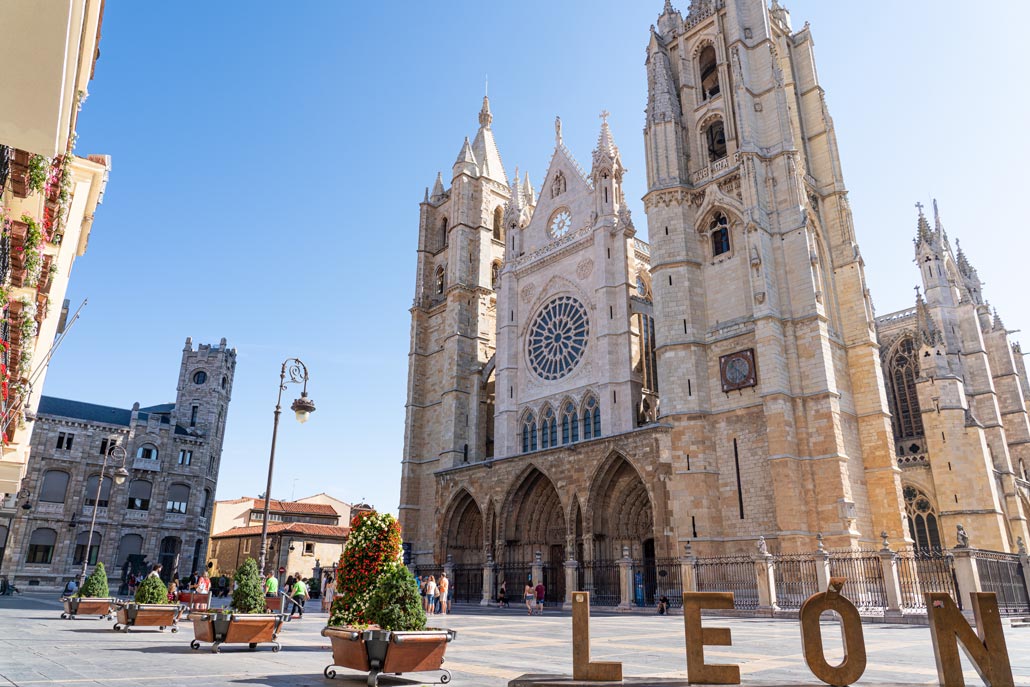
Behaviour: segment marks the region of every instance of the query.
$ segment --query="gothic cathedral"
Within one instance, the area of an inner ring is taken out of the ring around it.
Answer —
[[[403,534],[416,564],[541,564],[557,569],[570,560],[593,567],[626,556],[643,561],[677,557],[687,542],[699,556],[751,551],[761,534],[773,551],[814,551],[820,534],[826,547],[872,546],[884,532],[891,541],[924,548],[954,545],[958,524],[980,548],[1010,552],[1026,534],[1030,509],[1028,385],[1021,352],[982,299],[979,279],[961,251],[953,252],[938,218],[933,230],[920,209],[916,253],[925,293],[912,310],[876,318],[851,217],[831,118],[817,79],[810,27],[793,31],[788,10],[771,0],[693,0],[685,17],[667,1],[647,45],[648,98],[645,121],[647,242],[640,236],[624,200],[620,151],[604,115],[587,171],[562,142],[562,122],[556,119],[554,152],[539,191],[524,177],[507,178],[493,134],[489,101],[484,97],[477,135],[461,147],[447,187],[441,174],[421,204],[416,292],[413,305],[400,511]]]

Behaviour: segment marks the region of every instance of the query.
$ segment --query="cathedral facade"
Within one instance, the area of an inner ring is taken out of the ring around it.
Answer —
[[[982,305],[975,271],[949,248],[942,232],[920,227],[916,258],[934,262],[917,312],[876,319],[854,230],[831,119],[816,74],[810,29],[794,31],[785,8],[759,0],[693,0],[685,17],[668,2],[648,36],[647,57],[645,243],[624,201],[622,159],[605,115],[587,171],[564,145],[560,119],[555,123],[555,148],[539,192],[526,176],[508,180],[494,139],[489,101],[484,98],[476,137],[464,140],[447,187],[441,174],[421,204],[416,295],[413,303],[400,519],[415,564],[501,564],[611,561],[625,556],[644,561],[678,556],[688,541],[699,556],[751,551],[760,535],[774,552],[814,551],[820,534],[827,547],[872,546],[884,532],[893,542],[951,546],[959,523],[981,547],[1008,552],[1026,532],[1026,480],[1027,384],[1021,356]]]

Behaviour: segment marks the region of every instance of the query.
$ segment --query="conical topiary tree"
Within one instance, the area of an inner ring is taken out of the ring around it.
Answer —
[[[77,594],[77,596],[84,597],[109,597],[110,593],[106,571],[102,562],[98,562],[93,571],[86,580]]]
[[[234,577],[236,588],[232,594],[232,608],[235,612],[244,614],[265,612],[265,602],[263,590],[257,564],[253,558],[248,558],[235,572]]]
[[[381,629],[399,631],[416,631],[425,629],[426,617],[420,598],[417,583],[409,570],[400,562],[401,548],[400,525],[393,516],[372,511],[363,511],[355,515],[351,522],[351,531],[338,567],[337,598],[333,603],[330,624],[348,626],[378,625]]]
[[[168,589],[160,578],[155,575],[148,575],[139,585],[134,597],[134,601],[141,604],[168,604]]]

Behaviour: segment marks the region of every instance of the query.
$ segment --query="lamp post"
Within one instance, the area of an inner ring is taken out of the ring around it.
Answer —
[[[306,365],[297,358],[289,358],[282,363],[278,396],[274,414],[274,420],[263,512],[259,568],[263,576],[266,571],[266,562],[268,539],[268,526],[270,501],[277,434],[281,409],[282,393],[290,383],[303,385],[301,396],[291,404],[291,408],[295,413],[297,420],[302,424],[306,422],[311,412],[315,411],[315,405],[307,395],[306,386],[309,378]]]
[[[125,467],[127,452],[122,446],[116,445],[110,448],[104,457],[98,481],[97,491],[94,501],[89,533],[83,559],[83,564],[79,582],[80,589],[85,580],[90,556],[91,544],[94,532],[96,517],[103,485],[103,481],[108,460],[118,451],[121,455],[121,465],[113,472],[113,481],[119,485],[123,484],[129,475]]]

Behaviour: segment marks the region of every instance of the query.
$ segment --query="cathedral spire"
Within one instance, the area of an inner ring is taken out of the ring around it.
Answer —
[[[923,211],[923,205],[920,201],[915,204],[918,210],[917,233],[916,241],[917,245],[920,243],[932,244],[934,238],[927,219]]]
[[[429,200],[434,203],[440,202],[445,196],[444,186],[443,185],[442,172],[439,171],[433,186],[432,192],[428,199]]]
[[[923,346],[935,347],[943,344],[943,337],[938,329],[925,300],[917,287],[916,289],[917,295],[916,301],[917,319],[917,326]]]
[[[507,186],[509,184],[491,128],[493,119],[488,96],[484,96],[482,106],[478,118],[480,127],[471,146],[479,165],[479,171],[482,176]]]
[[[479,176],[479,171],[477,165],[477,161],[469,141],[468,137],[465,137],[461,150],[453,166],[453,172],[454,176],[464,173],[468,174],[473,177]]]

